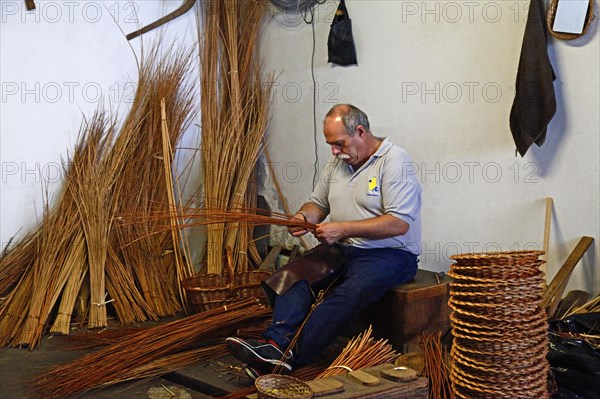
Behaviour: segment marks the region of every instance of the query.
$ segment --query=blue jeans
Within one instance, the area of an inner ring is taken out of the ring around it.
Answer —
[[[359,312],[380,299],[386,291],[395,286],[413,279],[417,270],[417,256],[407,251],[391,248],[365,249],[348,246],[340,246],[344,257],[344,263],[337,273],[338,278],[332,290],[326,294],[325,298],[313,311],[301,331],[294,352],[294,361],[299,364],[307,364],[315,360],[339,334],[345,326],[352,322]],[[273,322],[263,335],[266,339],[271,339],[283,348],[287,347],[311,309],[314,302],[313,292],[326,288],[323,283],[310,286],[305,279],[293,285],[287,292],[275,299],[273,314]]]

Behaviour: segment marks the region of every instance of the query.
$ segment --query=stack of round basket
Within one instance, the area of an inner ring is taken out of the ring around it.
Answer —
[[[477,398],[488,399],[508,398],[513,399],[548,398],[547,379],[549,365],[546,359],[548,345],[546,312],[541,308],[543,275],[540,266],[543,262],[538,259],[543,251],[513,251],[506,252],[458,254],[451,257],[457,263],[451,264],[449,275],[454,279],[451,285],[449,305],[452,309],[451,322],[453,335],[451,383],[457,398]]]

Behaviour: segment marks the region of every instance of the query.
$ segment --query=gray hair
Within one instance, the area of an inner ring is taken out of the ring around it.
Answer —
[[[354,136],[357,126],[362,125],[366,131],[370,133],[370,124],[367,115],[360,109],[350,104],[337,104],[330,109],[325,118],[340,116],[349,136]]]

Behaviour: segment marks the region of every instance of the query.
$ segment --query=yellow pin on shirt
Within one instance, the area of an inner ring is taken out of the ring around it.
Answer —
[[[367,195],[374,196],[380,195],[379,194],[379,188],[377,182],[377,178],[375,177],[373,177],[369,179],[368,184],[368,191]]]
[[[372,177],[369,181],[368,190],[371,191],[375,190],[377,187],[377,179],[376,177]]]

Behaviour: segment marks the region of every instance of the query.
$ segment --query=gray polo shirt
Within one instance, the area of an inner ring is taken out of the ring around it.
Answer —
[[[382,239],[351,238],[344,241],[359,248],[377,248],[388,247],[405,249],[419,256],[421,245],[421,186],[414,172],[414,164],[405,150],[394,144],[386,137],[376,152],[356,171],[349,165],[333,156],[326,164],[319,181],[309,199],[335,222],[361,220],[389,214],[404,220],[410,227],[405,235]]]

